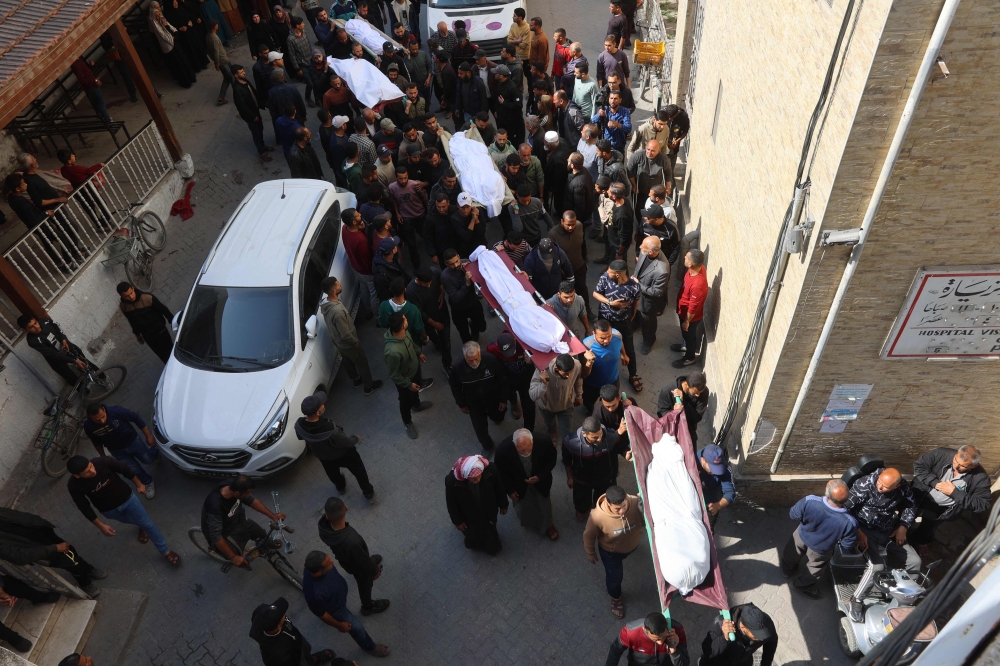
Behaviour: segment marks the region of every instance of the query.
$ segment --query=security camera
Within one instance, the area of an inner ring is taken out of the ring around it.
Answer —
[[[825,247],[833,245],[855,246],[860,240],[861,236],[861,229],[851,229],[847,230],[823,231],[821,238],[821,246]]]

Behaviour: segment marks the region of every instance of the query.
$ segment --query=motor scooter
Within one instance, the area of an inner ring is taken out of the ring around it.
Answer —
[[[901,568],[877,571],[875,565],[865,553],[845,549],[838,542],[830,561],[830,567],[839,614],[839,642],[846,656],[858,659],[869,652],[904,620],[933,586],[928,574],[940,561],[932,562],[922,573],[912,574]],[[841,478],[849,488],[859,479],[886,465],[878,455],[867,455],[860,458],[858,465],[847,470]],[[897,664],[907,664],[913,661],[937,634],[937,625],[933,621],[918,634]],[[874,582],[861,601],[865,608],[862,622],[855,622],[851,616],[851,603],[858,586],[869,578]],[[880,548],[883,562],[887,561],[884,548]],[[873,543],[868,547],[878,547]]]

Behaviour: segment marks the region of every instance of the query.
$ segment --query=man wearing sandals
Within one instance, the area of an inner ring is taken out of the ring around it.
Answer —
[[[595,565],[599,556],[605,568],[607,590],[612,602],[612,612],[619,620],[626,614],[622,598],[623,564],[625,559],[638,548],[645,535],[645,522],[638,496],[630,495],[620,486],[612,485],[598,500],[595,508],[591,510],[583,535],[584,548],[589,561]],[[595,539],[598,545],[595,551]]]
[[[142,467],[153,463],[159,456],[155,440],[148,427],[139,415],[121,406],[109,406],[102,404],[91,404],[86,409],[87,417],[82,427],[100,456],[105,456],[106,447],[112,456],[128,466],[144,487],[143,492],[148,500],[155,498],[155,489],[152,476]],[[132,424],[140,429],[145,439],[145,445],[137,436]]]
[[[82,514],[96,526],[103,535],[110,537],[116,536],[115,529],[98,518],[95,509],[107,518],[138,526],[140,543],[147,543],[151,538],[158,551],[173,565],[177,565],[180,559],[178,554],[169,549],[160,530],[153,522],[136,496],[123,480],[121,475],[131,479],[137,491],[144,494],[146,487],[126,464],[110,457],[102,456],[89,460],[83,456],[73,456],[67,462],[67,469],[72,475],[67,484],[70,495]]]

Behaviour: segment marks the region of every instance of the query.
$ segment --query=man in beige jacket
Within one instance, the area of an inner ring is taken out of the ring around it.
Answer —
[[[645,523],[639,497],[635,495],[628,495],[624,489],[616,485],[610,487],[598,500],[595,508],[591,510],[583,535],[584,547],[589,561],[595,565],[599,554],[605,569],[607,591],[612,601],[612,613],[619,619],[625,616],[625,608],[622,600],[623,562],[640,544],[645,533],[644,527]],[[598,545],[595,553],[595,539]]]
[[[582,368],[580,362],[568,354],[561,354],[551,361],[547,370],[536,370],[531,380],[529,388],[529,397],[535,401],[540,410],[553,444],[557,447],[561,441],[560,430],[566,435],[571,433],[571,418],[574,407],[582,404],[583,390]]]

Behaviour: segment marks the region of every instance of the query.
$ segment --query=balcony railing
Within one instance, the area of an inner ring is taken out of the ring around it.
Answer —
[[[130,203],[143,201],[174,165],[155,125],[151,121],[105,163],[103,168],[69,195],[67,202],[56,208],[54,214],[24,235],[3,256],[20,274],[27,285],[45,306],[51,304],[84,267],[100,252],[112,234],[124,224],[128,217]],[[0,298],[0,334],[11,342],[21,333],[15,322],[19,314],[6,298]]]

